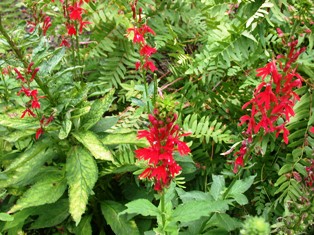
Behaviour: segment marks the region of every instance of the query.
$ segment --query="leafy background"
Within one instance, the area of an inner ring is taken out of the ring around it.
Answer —
[[[304,33],[305,28],[313,30],[313,3],[308,0],[297,1],[291,0],[248,1],[188,0],[181,1],[141,0],[137,5],[143,9],[147,23],[157,34],[148,41],[159,50],[153,57],[158,69],[155,75],[147,74],[146,80],[150,82],[157,76],[159,93],[170,95],[176,103],[180,126],[192,135],[185,138],[192,151],[189,156],[176,158],[184,170],[167,191],[167,233],[172,234],[238,234],[247,215],[262,217],[271,224],[273,233],[292,234],[311,233],[313,218],[307,212],[314,209],[306,201],[313,202],[313,192],[293,177],[296,171],[303,179],[308,176],[305,168],[313,157],[314,139],[308,128],[314,125],[313,108],[313,94],[314,74],[313,33]],[[148,126],[142,77],[135,69],[134,63],[139,59],[138,49],[126,35],[126,29],[132,26],[132,14],[128,1],[91,1],[84,5],[86,12],[84,16],[92,23],[81,37],[80,54],[83,63],[77,64],[71,55],[71,50],[59,47],[60,37],[65,31],[59,3],[46,0],[36,1],[11,1],[5,0],[0,3],[3,24],[6,30],[26,58],[40,68],[39,77],[53,95],[53,100],[43,100],[43,112],[47,114],[54,113],[55,119],[40,140],[35,141],[34,135],[39,125],[37,120],[30,118],[19,119],[24,100],[15,94],[21,89],[13,73],[9,76],[1,75],[0,92],[0,157],[1,161],[0,182],[1,203],[0,208],[0,230],[5,234],[17,234],[22,231],[28,234],[153,234],[160,220],[159,200],[148,183],[139,182],[137,176],[143,168],[142,163],[135,160],[134,150],[147,144],[136,139],[136,132]],[[265,64],[275,56],[286,52],[275,29],[279,27],[289,37],[296,37],[300,45],[308,47],[298,61],[298,70],[304,78],[304,85],[297,92],[302,98],[294,107],[296,114],[289,123],[289,144],[285,145],[281,137],[276,138],[273,134],[256,137],[251,148],[251,157],[246,163],[246,168],[237,175],[232,172],[233,155],[221,155],[243,139],[243,127],[238,127],[239,119],[245,112],[241,108],[244,103],[251,99],[254,88],[261,82],[254,71]],[[47,37],[41,37],[39,26],[33,34],[26,33],[26,21],[32,18],[29,10],[34,6],[53,18],[52,27],[48,30]],[[4,68],[8,66],[22,68],[23,64],[11,50],[4,36],[0,34],[0,67]],[[154,91],[154,84],[150,83],[150,93]],[[81,71],[80,80],[76,78]]]

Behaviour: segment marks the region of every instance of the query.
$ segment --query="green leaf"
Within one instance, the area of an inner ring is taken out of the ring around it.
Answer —
[[[68,199],[62,199],[52,204],[48,204],[38,207],[36,214],[38,217],[35,222],[31,224],[31,229],[37,229],[44,228],[53,227],[59,224],[65,220],[69,215],[69,204]]]
[[[113,201],[103,201],[105,202],[101,203],[101,207],[102,213],[105,218],[107,223],[108,223],[115,234],[122,234],[135,235],[140,234],[136,224],[133,220],[127,220],[126,216],[120,215],[119,217],[119,213],[123,211],[125,208],[125,206],[117,202]]]
[[[128,213],[131,214],[140,214],[144,216],[160,216],[160,212],[158,208],[149,201],[146,199],[137,199],[126,204],[127,209],[118,214],[121,215]]]
[[[238,194],[238,193],[236,194],[232,194],[233,197],[235,201],[241,205],[244,205],[248,203],[248,201],[247,197],[243,194]]]
[[[35,130],[16,130],[5,136],[2,138],[5,140],[12,143],[13,142],[15,142],[22,138],[24,138],[35,134]]]
[[[54,171],[56,172],[51,172],[32,186],[24,193],[22,197],[18,199],[16,204],[10,209],[9,213],[13,213],[20,210],[30,207],[42,205],[56,202],[63,194],[67,187],[65,179],[63,173],[59,171]]]
[[[0,221],[13,221],[14,217],[6,213],[0,213]]]
[[[172,215],[171,218],[172,221],[176,221],[187,222],[196,220],[203,216],[209,217],[210,213],[217,212],[224,212],[228,209],[228,205],[227,201],[211,201],[203,200],[201,201],[189,201],[183,204],[181,204],[174,210]]]
[[[225,187],[225,183],[224,176],[220,175],[212,175],[213,181],[213,182],[211,186],[210,193],[216,201],[218,199],[220,194],[221,194]]]
[[[245,192],[250,188],[254,181],[254,178],[257,176],[255,175],[253,176],[248,177],[243,180],[237,180],[233,186],[231,188],[227,196],[226,197],[229,195],[241,194]]]
[[[113,126],[118,122],[119,118],[120,117],[110,116],[109,117],[101,118],[91,129],[91,131],[96,132],[94,133],[104,132]]]
[[[93,103],[89,112],[81,117],[82,128],[83,130],[87,130],[91,128],[93,126],[101,119],[103,115],[109,108],[113,100],[113,96],[115,91],[112,88],[106,96],[101,99],[98,99]]]
[[[92,229],[91,222],[92,216],[90,215],[86,216],[84,216],[78,225],[75,229],[75,231],[74,229],[75,235],[92,235]]]
[[[11,221],[7,221],[4,226],[2,231],[4,231],[16,228],[18,229],[23,227],[24,223],[25,220],[31,215],[33,215],[36,209],[37,208],[28,208],[11,215],[15,218]]]
[[[83,131],[79,132],[73,133],[73,136],[89,150],[93,156],[97,159],[104,160],[113,161],[112,155],[110,151],[99,139],[97,135],[90,131],[86,131],[82,132]]]
[[[23,153],[16,158],[3,173],[9,178],[5,179],[0,179],[0,187],[7,187],[11,185],[18,186],[29,184],[33,179],[42,169],[44,163],[52,159],[57,153],[51,148],[47,149],[47,145],[42,141],[40,141],[33,145],[31,149]]]
[[[293,169],[293,164],[286,164],[279,170],[278,175],[282,175],[288,172],[291,172]]]
[[[236,229],[241,227],[242,223],[237,220],[236,219],[231,217],[227,214],[223,213],[215,213],[207,223],[208,228],[209,227],[213,227],[216,226],[216,227],[224,229],[228,231],[229,232]]]
[[[65,119],[62,123],[59,133],[58,137],[60,138],[58,139],[63,139],[67,138],[67,137],[71,130],[72,124],[71,120],[67,119]]]
[[[54,52],[55,56],[54,54],[48,61],[44,61],[40,67],[39,68],[38,74],[39,76],[43,76],[47,74],[48,73],[50,74],[53,70],[60,62],[63,57],[64,57],[66,49],[63,47],[59,49],[56,49]]]
[[[24,130],[35,129],[39,127],[39,124],[37,120],[33,118],[28,117],[24,117],[22,120],[20,117],[21,115],[24,110],[23,109],[20,109],[12,111],[4,114],[0,114],[0,125],[7,127],[14,128],[12,129]]]
[[[76,223],[76,226],[80,222],[82,214],[85,212],[86,206],[88,202],[88,198],[91,193],[94,186],[97,180],[98,176],[98,169],[95,161],[93,157],[83,147],[79,146],[74,146],[69,153],[69,156],[67,157],[66,166],[67,180],[69,187],[69,196],[70,208],[69,210],[72,217]]]
[[[104,145],[108,145],[127,144],[133,144],[142,146],[147,144],[148,142],[144,139],[138,139],[137,137],[137,133],[135,132],[130,132],[128,133],[119,133],[109,134],[102,138],[101,141]]]

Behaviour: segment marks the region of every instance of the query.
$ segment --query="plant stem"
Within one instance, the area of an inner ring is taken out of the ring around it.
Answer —
[[[145,94],[147,102],[147,109],[148,113],[150,112],[150,108],[149,101],[148,85],[146,79],[146,69],[145,71],[144,69],[142,74],[144,83]]]
[[[163,189],[161,196],[160,201],[161,211],[162,225],[162,229],[164,232],[165,228],[166,219],[165,212],[165,191]],[[166,231],[164,234],[167,235]]]
[[[82,65],[81,62],[79,47],[79,42],[78,29],[78,25],[76,21],[75,23],[76,33],[75,37],[76,43],[76,50],[78,62],[79,67],[80,66]],[[79,80],[82,80],[82,70],[80,67],[80,76]]]
[[[5,38],[16,55],[17,57],[22,63],[25,69],[26,68],[28,67],[28,63],[24,58],[22,53],[18,47],[16,45],[11,38],[7,33],[4,28],[2,24],[2,17],[0,14],[0,32]],[[48,89],[38,77],[37,74],[34,79],[40,88],[45,94],[49,100],[53,105],[56,105],[56,103],[53,97]]]

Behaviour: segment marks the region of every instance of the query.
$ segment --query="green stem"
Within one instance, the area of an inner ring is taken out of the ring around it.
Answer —
[[[16,55],[17,57],[22,63],[25,69],[26,68],[28,67],[28,63],[24,58],[22,53],[18,47],[16,45],[11,38],[7,33],[3,27],[2,22],[2,17],[0,14],[0,32],[5,38]],[[37,75],[36,75],[34,79],[39,87],[45,94],[49,100],[53,105],[56,105],[56,103],[53,97],[48,89],[39,78]]]
[[[79,67],[80,66],[82,65],[81,62],[80,54],[79,43],[78,29],[78,25],[76,21],[75,22],[76,36],[75,35],[76,45],[76,50],[78,62]],[[82,70],[80,67],[80,78],[79,80],[83,79],[82,78]]]
[[[9,103],[9,95],[8,86],[5,80],[5,78],[3,74],[1,72],[1,78],[2,78],[5,89],[5,94],[4,98],[6,103]]]
[[[153,102],[153,107],[156,107],[157,91],[157,84],[158,86],[157,81],[157,76],[158,75],[154,74],[154,87]]]
[[[163,189],[162,194],[160,200],[161,211],[162,225],[162,229],[164,232],[165,235],[167,235],[167,232],[164,231],[165,229],[166,220],[165,209],[165,192]]]
[[[150,108],[149,101],[148,85],[146,79],[146,70],[143,70],[142,76],[143,76],[144,85],[145,93],[147,101],[147,109],[148,113],[150,112]]]

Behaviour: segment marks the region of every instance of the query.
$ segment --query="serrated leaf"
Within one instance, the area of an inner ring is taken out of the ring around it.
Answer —
[[[5,179],[0,179],[0,187],[7,187],[11,185],[17,186],[21,186],[30,183],[37,174],[41,171],[41,167],[43,166],[45,162],[51,160],[57,153],[51,148],[47,149],[47,145],[42,142],[38,142],[29,150],[21,154],[16,160],[12,162],[9,166],[4,172],[7,177],[9,178]]]
[[[65,119],[67,120],[63,121],[60,129],[58,137],[60,138],[58,139],[63,139],[67,138],[67,137],[71,130],[72,124],[72,123],[69,119]]]
[[[68,199],[62,199],[52,204],[47,204],[42,206],[38,208],[38,212],[35,214],[39,216],[31,226],[31,229],[37,229],[44,228],[53,227],[59,224],[65,220],[69,215],[69,204]]]
[[[242,223],[228,215],[229,214],[221,213],[215,213],[207,223],[206,226],[210,226],[211,227],[213,226],[227,230],[229,232],[238,228],[242,226]]]
[[[22,120],[20,117],[23,111],[24,110],[21,109],[12,111],[9,112],[4,114],[0,114],[0,125],[7,127],[14,128],[12,129],[24,130],[35,129],[39,127],[38,121],[37,120],[33,118],[25,117]]]
[[[16,130],[5,136],[3,136],[3,139],[7,141],[13,143],[11,142],[15,142],[22,138],[24,138],[35,134],[35,130]]]
[[[256,176],[251,176],[246,178],[242,180],[237,180],[233,186],[231,188],[227,196],[229,195],[240,194],[244,193],[246,191],[250,188],[254,181],[254,178],[257,176],[255,175]]]
[[[201,200],[203,201],[189,201],[183,204],[181,204],[175,209],[174,210],[172,214],[171,219],[173,221],[187,222],[196,220],[203,216],[208,216],[211,214],[209,213],[218,212],[224,212],[228,209],[228,205],[227,201],[212,201],[210,202],[206,200]]]
[[[125,206],[117,202],[113,201],[105,201],[101,203],[101,207],[102,213],[105,218],[107,223],[108,223],[115,234],[121,234],[136,235],[140,234],[140,233],[134,220],[127,220],[126,216],[120,215],[119,217],[119,213],[125,210]]]
[[[56,172],[51,172],[43,178],[30,187],[17,201],[15,205],[10,209],[10,213],[13,213],[19,210],[22,210],[26,208],[31,207],[52,203],[56,202],[63,194],[67,187],[65,179],[62,172],[58,171],[54,171]]]
[[[113,116],[109,116],[104,118],[103,118],[98,121],[91,129],[91,131],[96,132],[94,133],[104,132],[113,126],[118,122],[119,118],[120,117]]]
[[[86,206],[88,202],[88,198],[91,193],[94,186],[97,180],[98,176],[98,169],[95,161],[93,157],[83,147],[79,146],[74,146],[69,153],[66,163],[66,170],[67,180],[69,187],[69,210],[72,217],[76,223],[77,226],[80,221],[82,214],[85,212]]]
[[[210,193],[216,201],[219,197],[219,196],[224,189],[225,185],[225,183],[224,176],[220,175],[212,175],[213,182],[211,186]]]
[[[75,231],[74,229],[75,235],[92,235],[92,229],[91,222],[92,216],[90,215],[86,216],[84,216],[78,225],[75,229]]]
[[[43,76],[48,73],[50,74],[57,65],[58,65],[65,54],[66,49],[63,47],[59,49],[57,49],[53,52],[56,53],[47,61],[43,62],[41,66],[39,68],[38,75]]]
[[[91,128],[93,126],[101,119],[103,115],[109,108],[113,100],[113,96],[115,91],[112,88],[106,95],[106,96],[100,99],[97,99],[91,106],[90,112],[86,114],[81,117],[82,128],[83,130],[87,130]]]
[[[146,199],[137,199],[126,204],[127,209],[118,214],[121,215],[128,213],[129,214],[140,214],[144,216],[160,216],[160,212],[161,213],[158,208],[149,201]]]
[[[82,132],[83,131],[79,132],[73,133],[71,134],[90,151],[93,156],[97,159],[104,160],[113,161],[112,155],[110,151],[100,140],[97,135],[90,131],[86,131]]]
[[[248,201],[247,197],[243,194],[232,194],[233,197],[236,202],[241,205],[245,205],[249,202]]]

